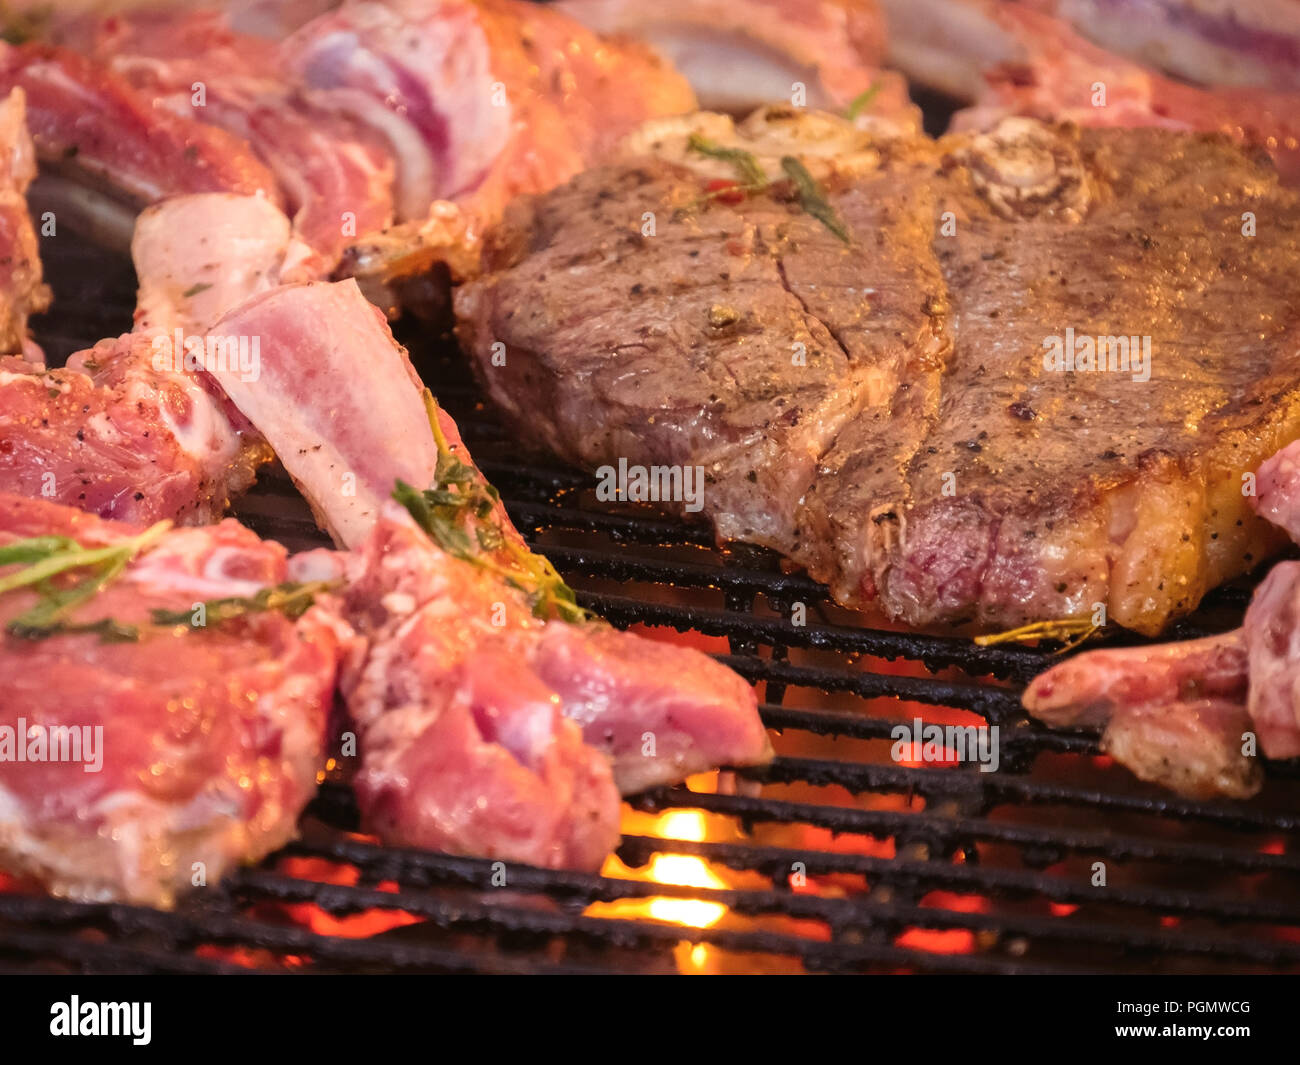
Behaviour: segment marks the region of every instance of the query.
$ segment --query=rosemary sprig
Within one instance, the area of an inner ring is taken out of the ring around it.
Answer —
[[[1058,653],[1063,653],[1083,643],[1100,629],[1089,617],[1051,620],[1033,623],[1003,632],[975,637],[974,642],[981,647],[1010,642],[1024,642],[1042,639],[1063,640],[1063,646]]]
[[[854,98],[849,104],[844,113],[847,120],[853,121],[868,108],[883,88],[883,82],[878,78],[865,90]]]
[[[850,243],[850,237],[847,229],[837,215],[817,183],[800,160],[793,156],[788,155],[781,158],[782,169],[794,182],[803,210],[817,219],[838,238],[846,244]]]
[[[66,537],[40,537],[17,541],[0,548],[0,566],[19,565],[25,567],[0,579],[0,595],[26,586],[37,589],[38,603],[6,625],[7,634],[24,640],[42,640],[58,634],[95,633],[105,642],[132,642],[139,639],[140,627],[107,618],[87,623],[69,623],[66,616],[120,576],[132,560],[150,547],[171,527],[171,522],[160,522],[141,534],[105,548],[89,549]],[[316,595],[336,589],[338,582],[285,583],[262,589],[253,597],[219,599],[202,603],[204,624],[217,624],[252,613],[278,611],[295,620],[313,604]],[[196,610],[177,611],[152,609],[151,621],[156,626],[194,625]],[[56,585],[55,577],[77,569],[90,569],[89,575],[70,585]]]
[[[6,630],[9,634],[26,639],[43,639],[58,633],[93,631],[108,639],[133,639],[137,634],[132,627],[105,620],[86,625],[69,624],[65,619],[70,612],[91,599],[110,583],[118,578],[132,559],[152,546],[171,526],[171,522],[160,522],[136,536],[103,548],[85,548],[74,540],[63,537],[39,537],[14,542],[0,549],[0,565],[20,565],[24,567],[0,579],[0,594],[27,587],[35,587],[39,599],[33,607],[8,623]],[[79,568],[90,570],[90,574],[72,585],[56,586],[54,578]]]
[[[701,202],[738,193],[747,194],[766,190],[771,184],[758,160],[751,152],[738,148],[722,146],[698,134],[692,134],[688,141],[688,149],[710,157],[730,162],[735,166],[740,180],[739,184],[731,188],[714,190],[701,197]],[[850,235],[815,180],[800,160],[788,155],[781,158],[781,167],[794,184],[802,210],[818,220],[838,238],[846,244],[850,242]]]
[[[198,609],[175,611],[157,609],[151,610],[151,620],[155,625],[164,626],[187,625],[193,627],[217,625],[235,618],[272,611],[282,613],[291,620],[297,620],[314,604],[315,596],[338,589],[340,581],[316,581],[303,583],[287,582],[262,589],[253,597],[231,597],[207,601],[201,604],[203,625],[195,625],[195,619]]]
[[[438,453],[433,486],[423,492],[399,479],[392,494],[436,545],[452,556],[498,576],[527,596],[535,616],[574,622],[589,621],[591,614],[577,604],[574,594],[547,559],[529,550],[515,537],[509,536],[498,515],[499,495],[474,466],[461,460],[449,445],[439,423],[437,402],[426,388],[424,402]]]
[[[688,141],[688,149],[709,157],[731,163],[735,168],[741,180],[741,185],[764,189],[768,184],[768,178],[762,167],[752,153],[740,148],[722,146],[697,133],[692,133]]]

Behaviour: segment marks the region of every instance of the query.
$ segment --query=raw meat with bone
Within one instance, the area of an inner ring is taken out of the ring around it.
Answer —
[[[0,491],[53,500],[108,518],[145,524],[165,519],[203,525],[220,519],[231,499],[252,484],[257,467],[271,458],[270,448],[219,392],[196,373],[154,368],[159,349],[149,335],[129,334],[73,356],[66,369],[46,371],[18,359],[0,359]]]
[[[691,83],[702,109],[742,114],[783,99],[814,110],[843,111],[859,100],[862,106],[858,124],[880,134],[911,133],[920,129],[920,112],[910,101],[904,81],[895,72],[879,70],[884,50],[884,26],[876,0],[812,0],[800,4],[782,0],[669,0],[649,5],[629,0],[563,0],[556,7],[603,35],[632,35],[665,56]]]
[[[1101,748],[1140,777],[1190,797],[1207,798],[1219,795],[1245,799],[1258,792],[1263,778],[1257,759],[1244,754],[1252,719],[1246,708],[1247,650],[1241,631],[1185,643],[1096,651],[1073,657],[1036,678],[1023,695],[1025,708],[1041,721],[1056,727],[1102,729]]]
[[[375,534],[404,544],[399,554],[432,582],[463,590],[452,616],[477,637],[470,645],[512,662],[529,691],[546,690],[551,701],[580,723],[586,743],[610,755],[623,790],[671,782],[710,766],[762,763],[771,753],[750,686],[694,650],[665,646],[591,622],[574,626],[553,618],[574,609],[548,596],[561,586],[550,565],[529,550],[477,470],[450,417],[437,409],[435,438],[414,373],[377,310],[348,282],[283,287],[249,301],[222,320],[216,332],[263,337],[260,380],[246,384],[228,372],[214,374],[246,416],[263,431],[327,527],[365,559],[373,558]],[[412,673],[434,701],[451,684],[442,674],[452,660],[417,654],[419,640],[400,651],[389,646],[409,625],[446,624],[450,601],[420,591],[396,561],[383,570],[380,557],[380,575],[364,579],[394,584],[360,599],[357,629],[382,633],[369,654]],[[402,530],[410,522],[395,519],[389,497],[398,478],[413,486],[442,485],[440,492],[477,496],[472,515],[435,522],[448,538],[446,544]],[[385,702],[387,689],[373,684],[358,687],[349,705],[363,724],[403,705]],[[509,631],[510,645],[501,644],[491,618],[496,611]],[[442,484],[450,467],[464,476],[454,484]],[[367,609],[379,611],[380,623],[359,617]],[[486,583],[478,569],[486,566],[495,577]],[[330,395],[327,414],[315,398]]]
[[[534,616],[568,601],[532,598],[530,580],[554,580],[554,571],[528,552],[498,503],[473,509],[472,522],[491,521],[498,538],[477,563],[440,548],[396,504],[381,504],[398,474],[429,484],[446,470],[447,455],[473,469],[451,419],[440,413],[441,441],[430,434],[417,380],[378,312],[351,283],[287,286],[253,297],[212,327],[215,334],[258,335],[264,344],[257,381],[213,366],[213,373],[272,435],[287,465],[334,528],[345,528],[358,551],[346,557],[304,559],[303,570],[347,578],[346,611],[362,638],[350,651],[342,689],[362,737],[362,766],[355,783],[369,825],[389,840],[555,866],[597,867],[618,837],[618,783],[638,790],[720,764],[751,764],[771,757],[750,686],[697,652],[661,645],[590,622],[580,626]],[[343,482],[315,461],[318,445],[328,438],[337,463],[355,473],[366,511],[358,515]],[[339,420],[322,424],[305,417],[328,395]],[[135,335],[117,343],[131,350],[154,346],[147,336]],[[162,889],[132,888],[135,897],[166,902]],[[409,434],[408,447],[394,449],[394,426]],[[68,877],[81,865],[80,851],[69,858]],[[366,410],[383,416],[379,422],[356,417]]]
[[[153,106],[151,99],[111,72],[69,50],[34,44],[19,46],[0,44],[0,92],[22,87],[26,95],[28,121],[43,170],[36,190],[63,222],[74,222],[109,243],[127,246],[136,213],[145,205],[172,195],[204,191],[228,191],[279,198],[274,178],[241,140],[213,126],[188,120]]]
[[[1253,566],[1283,539],[1248,510],[1240,476],[1300,431],[1292,398],[1300,370],[1300,200],[1262,160],[1217,137],[1152,130],[1077,130],[1011,118],[990,134],[877,142],[834,117],[780,108],[735,125],[722,115],[656,122],[628,140],[633,156],[588,171],[551,193],[518,201],[486,242],[483,275],[455,293],[459,333],[489,394],[525,435],[580,466],[705,467],[703,511],[722,537],[757,542],[793,557],[848,605],[874,603],[909,625],[970,622],[994,631],[1045,619],[1087,617],[1103,602],[1112,621],[1148,634],[1194,606],[1206,589]],[[1098,345],[1101,361],[1048,365],[1048,342],[1077,336]],[[737,169],[728,150],[747,152],[766,182],[756,192],[715,188]],[[781,169],[786,156],[802,158],[825,203],[805,195]],[[1271,220],[1255,237],[1243,233],[1243,213]],[[1149,413],[1139,421],[1120,414],[1136,401]],[[823,220],[827,208],[849,240]]]
[[[1300,100],[1294,91],[1223,87],[1208,89],[1179,83],[1083,40],[1065,23],[1019,3],[1002,0],[882,0],[888,19],[892,61],[914,80],[934,86],[976,106],[954,119],[956,129],[988,129],[1006,115],[1022,115],[1089,126],[1153,127],[1225,133],[1246,144],[1261,145],[1272,154],[1285,180],[1300,181],[1300,125],[1296,117]]]
[[[571,175],[646,117],[690,110],[695,100],[682,78],[644,49],[605,42],[554,10],[513,0],[401,0],[386,4],[352,0],[307,25],[286,42],[284,54],[313,99],[327,100],[388,135],[398,162],[398,218],[418,223],[439,198],[471,202],[476,217],[494,218],[511,195],[548,188]]]
[[[250,485],[257,467],[271,458],[269,447],[198,369],[209,356],[227,357],[230,345],[204,335],[190,336],[204,350],[187,369],[186,332],[196,333],[258,286],[275,283],[290,253],[289,224],[280,211],[264,197],[206,194],[175,199],[145,212],[136,240],[136,263],[142,284],[136,332],[73,356],[66,369],[47,371],[30,361],[0,358],[0,490],[62,502],[107,518],[146,523],[166,519],[203,524],[218,520],[232,497]],[[27,313],[44,298],[35,236],[21,192],[34,170],[30,143],[21,125],[23,92],[18,88],[0,108],[0,133],[6,137],[9,174],[0,203],[0,241],[9,244],[6,309],[10,350],[22,350]],[[256,374],[251,350],[246,364],[234,364],[243,375]]]
[[[647,118],[693,110],[695,100],[685,79],[647,50],[630,42],[604,41],[553,9],[514,0],[407,0],[385,4],[353,0],[303,27],[283,45],[286,58],[311,100],[342,110],[387,137],[396,161],[396,212],[401,224],[388,232],[361,237],[345,256],[343,272],[358,278],[371,300],[387,308],[401,301],[391,287],[441,261],[458,277],[472,271],[480,233],[515,195],[551,188],[594,160],[622,135]]]
[[[344,276],[356,276],[374,301],[390,310],[429,287],[412,281],[444,262],[455,277],[472,270],[480,231],[516,193],[549,188],[578,170],[618,137],[647,117],[689,110],[695,105],[689,87],[677,73],[638,45],[603,41],[553,10],[507,0],[408,0],[402,3],[350,2],[309,22],[285,42],[236,34],[219,14],[172,9],[56,23],[50,35],[71,48],[9,52],[12,79],[25,83],[46,80],[50,65],[75,75],[80,96],[91,100],[101,85],[106,96],[90,114],[69,87],[42,96],[38,140],[51,167],[76,148],[74,131],[95,145],[113,136],[120,122],[107,111],[125,98],[158,100],[159,140],[202,119],[210,137],[234,135],[244,157],[259,153],[279,180],[262,186],[282,192],[301,238],[318,251],[318,261],[296,279],[325,276],[337,265]],[[124,244],[122,211],[93,220]],[[233,173],[202,191],[253,192]],[[81,209],[101,202],[65,185],[58,190]],[[155,201],[132,186],[128,167],[126,190],[135,206]],[[112,177],[90,152],[90,177]],[[389,229],[390,215],[404,223]]]
[[[434,548],[401,508],[392,504],[348,564],[347,613],[366,642],[364,654],[353,658],[342,677],[342,693],[359,731],[361,766],[353,782],[366,826],[387,842],[525,862],[546,867],[598,868],[619,837],[619,799],[608,759],[583,741],[580,727],[565,716],[559,697],[529,665],[542,626],[514,592],[495,577]]]
[[[28,628],[0,633],[0,672],[5,678],[0,738],[0,869],[39,882],[54,894],[87,901],[119,900],[165,907],[196,884],[213,884],[240,863],[257,861],[289,840],[322,768],[341,641],[351,637],[325,605],[314,605],[294,620],[273,609],[222,622],[215,614],[201,628],[189,623],[196,601],[252,597],[291,578],[285,550],[231,521],[200,529],[166,531],[104,520],[64,506],[0,493],[0,625],[24,624],[38,598],[33,585],[14,586],[25,565],[42,556],[67,563],[70,550],[122,549],[132,560],[92,598],[58,618],[57,625],[88,626],[111,619],[114,640],[94,631],[58,631],[37,639]],[[63,595],[73,580],[90,580],[97,568],[82,566],[52,578]],[[158,624],[154,609],[185,616],[187,622]],[[46,761],[55,752],[72,758]]]
[[[298,237],[316,252],[320,261],[302,266],[301,279],[328,275],[354,236],[384,229],[393,223],[393,163],[383,139],[336,110],[313,107],[286,76],[278,43],[231,31],[223,14],[212,10],[188,11],[181,9],[118,15],[62,27],[57,41],[120,75],[156,105],[185,119],[215,125],[248,144],[273,172]]]
[[[1293,0],[1026,0],[1027,5],[1062,19],[1098,45],[1193,82],[1214,86],[1246,86],[1292,90],[1300,89],[1300,5]]]

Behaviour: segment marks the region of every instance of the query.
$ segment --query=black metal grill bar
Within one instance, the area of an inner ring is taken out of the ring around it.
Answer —
[[[869,740],[889,739],[898,721],[873,717],[850,711],[822,709],[811,710],[791,708],[765,702],[759,707],[765,726],[780,731],[792,729],[833,737],[844,736]],[[1099,753],[1096,734],[1054,731],[1026,723],[1017,723],[999,736],[1004,759],[1021,751],[1065,753],[1093,755]]]
[[[557,507],[549,501],[540,503],[515,499],[505,494],[503,500],[512,519],[520,530],[538,532],[544,529],[564,529],[577,532],[598,532],[609,536],[614,542],[684,546],[715,547],[717,538],[707,526],[687,524],[669,519],[638,515],[635,519],[621,514],[585,510],[575,507]],[[824,588],[810,582],[810,589],[824,596]]]
[[[799,862],[809,875],[840,873],[860,875],[873,883],[1010,898],[1042,898],[1061,903],[1131,907],[1161,912],[1264,924],[1300,924],[1300,906],[1264,900],[1223,899],[1200,892],[1155,889],[1119,884],[1102,890],[1077,880],[1029,871],[784,848],[626,836],[619,853],[631,865],[645,864],[655,853],[699,856],[739,871],[760,872],[779,884]],[[591,903],[660,897],[715,901],[739,912],[820,919],[844,927],[872,914],[874,921],[906,927],[967,927],[961,924],[935,926],[933,909],[919,914],[877,908],[865,898],[835,899],[791,893],[785,890],[739,892],[508,865],[504,880],[511,892],[545,892],[552,897]],[[500,869],[485,859],[429,858],[421,852],[402,851],[351,841],[338,846],[291,845],[289,852],[358,866],[373,880],[391,880],[410,890],[444,883],[490,890]],[[1293,874],[1300,871],[1293,861],[1284,870]]]
[[[796,894],[682,886],[600,878],[601,891],[587,902],[665,897],[714,903],[736,914],[759,916],[776,915],[820,921],[836,931],[839,948],[826,948],[822,958],[836,965],[876,960],[875,945],[842,945],[849,929],[895,933],[910,928],[996,932],[1006,936],[1103,942],[1134,950],[1155,948],[1189,954],[1209,953],[1263,962],[1300,960],[1300,944],[1197,933],[1173,935],[1165,931],[1093,921],[1078,923],[1049,917],[955,911],[891,902],[878,902],[866,896],[851,900]],[[809,940],[781,933],[732,931],[726,928],[698,928],[661,922],[608,917],[575,916],[507,905],[449,901],[410,891],[392,892],[357,886],[329,884],[255,870],[240,877],[233,890],[250,893],[251,899],[312,903],[335,915],[377,909],[416,914],[449,931],[573,935],[614,947],[652,941],[704,943],[728,950],[770,954],[800,954]],[[1102,901],[1178,912],[1219,914],[1217,908],[1194,896],[1168,892],[1109,893],[1099,901],[1094,888],[1086,902]],[[1264,906],[1259,912],[1222,915],[1261,922],[1296,923],[1295,909]],[[469,881],[469,886],[490,889],[489,871]],[[1061,901],[1081,902],[1077,891],[1061,893]],[[526,888],[507,874],[506,882],[514,892]],[[912,964],[918,964],[918,952],[903,947]]]
[[[848,692],[864,698],[893,698],[931,705],[971,710],[995,724],[1021,715],[1019,695],[1013,690],[968,682],[898,676],[863,671],[793,665],[789,663],[736,655],[717,656],[718,660],[751,682],[765,681],[790,686],[819,689],[826,692]]]
[[[1132,905],[1142,905],[1131,892],[1116,895],[1057,876],[1026,870],[1011,870],[972,864],[880,858],[863,854],[799,849],[720,842],[707,842],[624,835],[619,854],[629,865],[642,865],[658,852],[700,856],[738,871],[760,872],[777,881],[789,873],[797,861],[806,867],[807,874],[849,873],[882,882],[911,883],[926,889],[939,888],[986,895],[1002,892],[1027,897],[1041,893],[1055,901],[1109,903],[1118,899]],[[1124,860],[1177,860],[1217,865],[1213,848],[1194,844],[1176,844],[1166,848],[1152,848],[1144,841],[1132,841]],[[1293,856],[1253,853],[1258,862],[1243,861],[1232,869],[1300,875],[1300,868]],[[1244,860],[1253,852],[1241,852]]]
[[[152,972],[181,975],[208,975],[231,974],[246,971],[237,966],[216,960],[168,951],[141,949],[120,944],[78,938],[65,932],[44,932],[16,929],[0,931],[0,956],[25,957],[44,963],[55,959],[80,966],[92,966],[98,973],[125,973]]]
[[[267,923],[221,913],[203,912],[199,917],[118,904],[75,904],[49,899],[0,895],[0,919],[73,931],[88,928],[101,929],[126,938],[147,934],[156,937],[174,952],[206,943],[311,958],[317,964],[323,963],[459,973],[604,973],[604,968],[516,960],[505,957],[375,939],[355,939],[322,935],[291,926]],[[27,953],[38,944],[26,938],[34,933],[0,928],[0,957],[8,951]],[[159,951],[148,951],[139,959],[145,963],[134,967],[186,971],[158,956]],[[93,947],[91,942],[65,937],[66,950],[43,952],[75,960],[84,952],[77,944]],[[242,971],[242,967],[228,963],[219,971]],[[134,949],[115,944],[118,952]]]
[[[1300,925],[1300,906],[1253,899],[1226,900],[1201,892],[1152,889],[1119,885],[1100,889],[1078,880],[1030,871],[931,861],[912,861],[833,852],[769,848],[635,836],[625,837],[619,853],[628,861],[647,861],[650,855],[667,853],[698,856],[740,871],[775,870],[772,877],[778,880],[798,863],[806,867],[807,875],[842,873],[860,875],[871,882],[904,885],[926,891],[941,889],[959,893],[1010,898],[1045,898],[1055,902],[1083,905],[1126,906],[1172,914],[1192,915],[1263,924]],[[1293,865],[1287,872],[1298,872]]]
[[[865,810],[697,792],[673,788],[648,792],[630,801],[644,809],[692,808],[733,817],[744,823],[802,824],[875,837],[925,841],[937,856],[954,849],[954,841],[978,840],[1018,847],[1038,865],[1050,865],[1072,854],[1096,855],[1120,862],[1149,861],[1232,870],[1247,873],[1300,873],[1300,856],[1237,847],[1119,835],[1105,830],[1053,828],[937,813]],[[343,837],[327,844],[298,842],[287,845],[286,853],[300,853],[358,865],[385,879],[388,857],[398,864],[392,868],[422,868],[435,878],[445,869],[491,868],[484,860],[408,849],[381,846]],[[309,811],[351,832],[357,829],[358,815],[352,791],[327,781]],[[545,869],[541,874],[556,891],[590,890],[593,874]],[[751,844],[753,870],[762,871],[771,857],[765,848]],[[828,863],[855,858],[851,855],[812,850],[804,852]],[[702,843],[696,847],[737,847],[741,845]],[[942,861],[935,866],[943,876],[949,865]],[[675,847],[684,841],[665,840],[666,846]]]
[[[985,971],[990,962],[995,971],[1055,973],[1085,971],[1072,967],[1028,965],[1012,960],[927,953],[870,941],[854,942],[852,935],[830,942],[770,931],[738,931],[720,927],[698,928],[646,919],[601,918],[548,913],[539,910],[446,901],[407,893],[400,896],[380,890],[318,883],[256,871],[248,873],[246,886],[254,888],[258,898],[311,903],[331,913],[352,913],[370,909],[395,910],[415,914],[446,930],[579,937],[599,946],[632,948],[654,944],[669,945],[684,942],[704,944],[732,952],[799,957],[813,970],[836,971],[883,964],[929,972],[960,972]],[[934,920],[934,927],[964,927],[956,923],[976,916],[905,906],[908,917],[900,915],[892,923],[907,925],[911,915]],[[680,897],[730,903],[736,912],[747,912],[745,893],[696,888]],[[663,889],[650,893],[661,896],[672,894],[670,885],[651,885]]]
[[[927,811],[923,814],[861,809],[763,798],[695,792],[675,788],[658,790],[636,797],[635,804],[645,810],[693,809],[735,817],[743,826],[762,823],[803,824],[840,832],[927,843],[937,854],[950,851],[971,840],[1012,844],[1031,850],[1042,866],[1058,862],[1072,853],[1095,854],[1119,860],[1144,859],[1178,861],[1195,857],[1230,868],[1255,869],[1254,852],[1206,846],[1205,851],[1166,849],[1168,845],[1134,837],[1117,837],[1106,831],[1094,831],[1064,826],[1049,828],[983,819],[952,817]]]
[[[750,593],[760,593],[786,601],[822,595],[824,590],[810,582],[806,576],[761,570],[737,564],[721,567],[711,562],[669,561],[587,547],[571,547],[545,544],[544,552],[563,573],[624,581],[638,581],[690,588],[713,588]]]
[[[795,626],[785,619],[740,615],[733,612],[650,602],[629,597],[583,590],[578,593],[584,604],[615,624],[640,624],[669,626],[679,631],[694,630],[709,635],[734,637],[771,644],[863,655],[888,660],[908,660],[922,663],[932,671],[951,667],[980,670],[985,675],[1025,682],[1041,671],[1052,661],[1047,653],[1026,648],[998,646],[979,648],[968,639],[932,636],[875,629],[828,625]]]
[[[768,766],[735,770],[738,774],[767,782],[805,782],[817,785],[834,784],[855,792],[897,792],[922,795],[932,799],[946,797],[968,800],[977,796],[988,804],[1013,803],[1055,804],[1085,806],[1095,810],[1174,816],[1183,819],[1198,819],[1236,827],[1271,828],[1290,832],[1300,823],[1300,814],[1263,813],[1248,809],[1237,810],[1213,804],[1175,798],[1112,794],[1095,788],[1083,788],[1001,772],[984,774],[977,769],[957,768],[944,770],[907,768],[900,766],[799,758],[777,758]]]

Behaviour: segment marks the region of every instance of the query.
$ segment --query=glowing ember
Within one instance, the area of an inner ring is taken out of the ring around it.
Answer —
[[[604,915],[624,918],[645,917],[694,928],[704,928],[714,926],[726,914],[726,906],[702,900],[660,897],[647,899],[630,899],[599,906]],[[656,854],[645,869],[629,870],[615,857],[608,858],[602,871],[607,876],[691,887],[724,888],[728,886],[711,868],[704,859],[690,855]],[[649,834],[668,839],[701,841],[707,838],[705,815],[700,811],[676,810],[657,817]]]

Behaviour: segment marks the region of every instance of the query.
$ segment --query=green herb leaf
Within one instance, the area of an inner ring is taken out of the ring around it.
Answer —
[[[105,587],[120,576],[132,559],[152,546],[171,526],[171,522],[161,522],[136,536],[103,548],[87,549],[72,539],[61,537],[39,537],[14,542],[0,548],[0,565],[19,565],[24,567],[0,578],[0,595],[23,588],[35,588],[38,596],[36,604],[7,624],[8,634],[27,639],[41,639],[58,633],[91,631],[100,633],[102,637],[127,638],[133,627],[102,620],[88,625],[69,624],[64,619],[75,608],[88,602]],[[90,573],[72,585],[56,585],[55,578],[77,569],[88,569]]]
[[[883,82],[877,79],[865,90],[852,100],[845,111],[845,117],[851,121],[855,119],[868,108],[883,88]]]
[[[293,621],[302,616],[314,603],[316,596],[337,589],[338,582],[318,581],[301,583],[287,582],[262,589],[253,597],[231,597],[207,601],[201,604],[205,626],[196,626],[193,620],[198,607],[180,611],[157,609],[151,610],[151,620],[156,625],[202,627],[217,625],[233,619],[259,613],[280,612]]]
[[[49,557],[60,552],[79,549],[79,545],[73,540],[63,537],[38,537],[13,542],[0,547],[0,566],[19,564],[26,565]]]
[[[766,174],[754,155],[750,152],[738,148],[721,146],[699,134],[692,134],[688,141],[688,149],[707,156],[731,163],[735,168],[741,180],[741,185],[763,188],[769,183]]]
[[[800,160],[793,156],[784,156],[781,160],[782,169],[793,181],[799,196],[802,209],[819,221],[838,238],[846,244],[850,243],[850,237],[847,229],[837,215],[815,180]]]
[[[210,283],[204,283],[200,282],[190,287],[182,293],[182,298],[188,299],[212,288],[214,286]]]
[[[577,604],[574,595],[547,559],[528,550],[505,530],[498,515],[499,493],[484,478],[478,469],[455,454],[441,430],[436,401],[427,389],[424,398],[431,429],[438,449],[434,484],[423,492],[397,479],[392,495],[436,545],[454,557],[495,574],[525,595],[535,616],[575,622],[588,621],[591,615]]]
[[[17,618],[6,627],[9,634],[17,638],[34,641],[43,640],[55,635],[76,634],[94,634],[100,637],[101,642],[112,643],[137,642],[140,634],[137,626],[120,623],[108,617],[95,622],[83,624],[56,623],[51,625],[37,626],[26,624]]]

